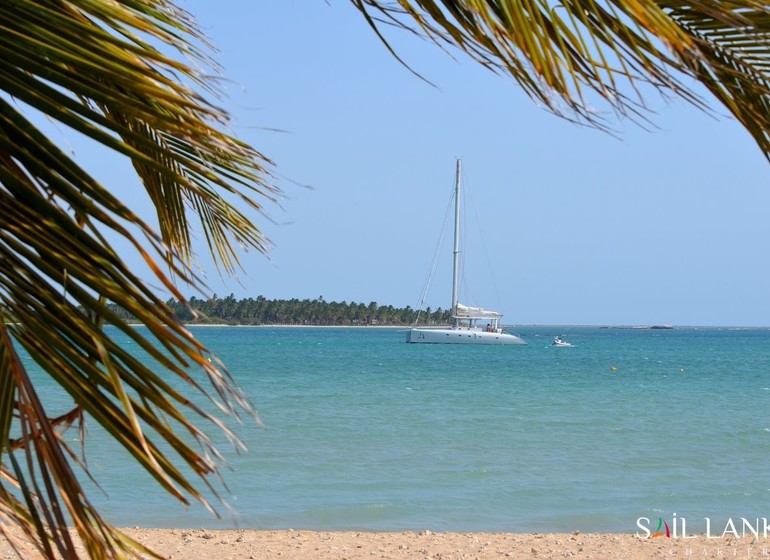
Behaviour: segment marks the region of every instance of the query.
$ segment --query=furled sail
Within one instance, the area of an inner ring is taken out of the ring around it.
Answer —
[[[502,317],[502,314],[497,312],[478,307],[472,307],[457,303],[456,316],[458,318],[494,319],[498,319]]]

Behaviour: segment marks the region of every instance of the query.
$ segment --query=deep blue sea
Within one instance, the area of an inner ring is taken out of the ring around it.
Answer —
[[[222,444],[228,461],[223,471],[230,492],[223,494],[233,511],[220,507],[223,519],[218,521],[199,505],[186,509],[165,495],[92,425],[87,458],[106,495],[95,491],[91,496],[113,523],[123,526],[398,530],[548,532],[634,532],[637,517],[677,516],[691,518],[770,517],[770,328],[680,328],[661,330],[539,326],[516,328],[529,346],[408,345],[399,329],[196,327],[194,332],[222,359],[257,407],[265,428],[248,421],[237,429],[250,451],[238,455]],[[556,333],[576,345],[571,348],[553,348],[549,344]],[[53,400],[60,394],[49,387]]]

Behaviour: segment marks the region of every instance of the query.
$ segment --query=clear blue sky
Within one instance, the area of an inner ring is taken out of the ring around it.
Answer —
[[[316,298],[417,307],[435,248],[453,179],[455,157],[462,157],[473,200],[473,215],[482,221],[484,248],[473,253],[480,265],[467,273],[477,304],[504,311],[506,322],[518,324],[601,324],[770,325],[770,166],[747,133],[720,108],[716,119],[678,100],[668,103],[652,95],[648,100],[660,130],[646,131],[629,122],[612,120],[619,137],[570,124],[538,108],[511,80],[496,76],[459,55],[456,61],[428,43],[397,35],[393,39],[402,57],[436,86],[429,85],[406,70],[389,54],[348,1],[231,0],[220,3],[197,0],[180,4],[194,14],[220,53],[229,97],[222,102],[235,117],[235,132],[274,160],[285,200],[266,209],[272,221],[255,216],[275,245],[269,260],[258,254],[243,254],[244,270],[237,279],[223,279],[202,259],[211,290],[219,295]],[[450,297],[449,276],[444,273],[434,279],[428,305],[448,307]],[[128,172],[110,177],[116,188],[137,191]],[[137,197],[137,207],[146,213],[146,204]]]

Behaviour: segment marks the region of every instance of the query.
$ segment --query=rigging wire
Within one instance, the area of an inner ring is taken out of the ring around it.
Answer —
[[[491,283],[495,298],[493,305],[495,305],[494,309],[499,309],[501,305],[501,299],[487,245],[478,211],[472,196],[473,191],[470,185],[463,169],[462,173],[463,191],[465,195],[464,216],[473,215],[475,227],[474,232],[474,239],[478,238],[486,262],[488,274],[488,278]],[[467,259],[460,259],[462,278],[461,288],[464,289],[468,297],[467,302],[472,305],[478,306],[477,301],[470,288],[471,284],[465,276],[465,271],[467,267]],[[462,236],[461,241],[463,245],[462,250],[465,251],[468,240],[467,230],[470,220],[466,218],[462,223]]]
[[[454,185],[451,192],[446,208],[442,226],[427,278],[424,285],[419,303],[417,316],[415,322],[415,326],[418,322],[424,305],[429,293],[433,276],[436,270],[439,258],[448,226],[450,216],[452,212],[454,197]]]
[[[478,210],[471,195],[472,191],[469,185],[464,169],[461,177],[463,188],[462,188],[464,199],[460,227],[460,254],[466,254],[469,236],[468,232],[470,221],[467,217],[472,213],[474,220],[474,236],[478,236],[487,267],[488,275],[498,308],[500,307],[501,299],[499,289],[493,271],[488,249],[479,217]],[[450,220],[453,213],[453,206],[455,195],[454,180],[446,208],[440,235],[435,249],[428,276],[425,282],[419,303],[415,326],[419,321],[422,311],[429,294],[433,277],[436,271]],[[458,290],[466,304],[478,306],[477,301],[471,289],[471,284],[466,276],[466,270],[474,268],[467,263],[467,258],[459,258],[459,283]]]

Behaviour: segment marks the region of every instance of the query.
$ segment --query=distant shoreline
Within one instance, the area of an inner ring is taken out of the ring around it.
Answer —
[[[215,323],[185,323],[185,327],[243,327],[266,328],[335,328],[358,329],[397,329],[406,330],[416,327],[411,325],[323,325],[301,324],[237,324]],[[557,325],[533,324],[531,325],[514,325],[504,326],[504,328],[551,328],[591,328],[607,330],[673,330],[678,327],[667,325],[639,326],[611,325]],[[433,329],[450,328],[452,325],[419,325],[419,328]],[[690,327],[694,328],[721,328],[719,327]],[[743,328],[741,327],[721,327],[725,328]],[[750,328],[765,328],[763,327],[746,327]]]
[[[504,325],[503,328],[509,329],[543,328],[566,329],[572,328],[585,329],[614,330],[666,330],[689,329],[770,329],[770,325],[667,325],[611,325],[601,324],[597,325],[585,324],[519,324],[515,325]],[[235,323],[231,324],[225,323],[182,323],[186,327],[213,327],[217,328],[232,327],[275,328],[319,328],[323,329],[334,328],[357,329],[396,329],[407,330],[415,327],[411,325],[312,325],[290,324],[259,324]],[[429,326],[419,325],[419,328],[448,328],[450,325],[433,325]],[[142,323],[130,322],[131,326],[142,326]]]
[[[409,329],[415,327],[402,325],[334,325],[262,324],[257,325],[251,324],[200,323],[185,323],[185,326],[194,327],[244,327],[267,328],[339,328],[362,329]],[[553,327],[566,327],[606,329],[617,330],[674,330],[675,326],[667,325],[637,326],[617,326],[595,325],[516,325],[515,327],[519,328],[536,327],[534,328]],[[419,328],[449,328],[451,325],[433,325],[429,326],[421,325]]]
[[[236,299],[232,294],[225,298],[215,297],[205,300],[192,297],[185,301],[169,300],[166,304],[171,315],[176,317],[182,324],[193,326],[321,327],[386,328],[410,329],[418,322],[420,327],[445,327],[452,323],[451,310],[441,308],[418,310],[408,306],[401,308],[390,305],[380,305],[375,302],[365,303],[327,301],[320,297],[316,299],[269,299],[259,296],[255,298]],[[510,319],[503,326],[510,329],[521,329],[531,327],[557,327],[561,329],[573,327],[611,329],[669,330],[680,328],[770,328],[770,325],[744,325],[668,323],[672,318],[661,317],[660,322],[598,323],[580,323],[534,324],[522,321],[514,322]],[[126,311],[112,304],[107,304],[117,317],[128,322],[133,322],[137,319]]]
[[[413,327],[408,326],[390,325],[305,325],[283,324],[262,324],[258,325],[250,324],[225,324],[185,323],[184,327],[233,327],[266,328],[320,328],[324,329],[329,328],[366,329],[408,329]]]

